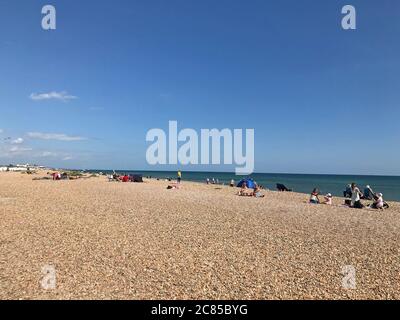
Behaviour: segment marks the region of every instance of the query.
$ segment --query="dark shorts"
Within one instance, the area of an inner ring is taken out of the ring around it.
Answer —
[[[360,202],[362,201],[356,201],[354,204],[353,208],[357,208],[361,209],[365,206]]]

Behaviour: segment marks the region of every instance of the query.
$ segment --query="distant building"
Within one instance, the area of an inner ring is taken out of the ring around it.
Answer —
[[[8,166],[4,166],[0,167],[0,172],[24,172],[28,171],[28,168],[26,167],[9,166]]]
[[[23,165],[19,164],[17,165],[0,165],[0,172],[27,172],[28,170],[31,171],[39,169],[45,169],[45,167],[43,166],[33,165],[25,164]]]

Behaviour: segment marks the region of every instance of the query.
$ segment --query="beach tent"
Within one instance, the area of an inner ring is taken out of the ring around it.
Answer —
[[[278,191],[287,191],[289,192],[293,190],[288,188],[283,184],[277,183],[276,186]]]
[[[256,186],[256,184],[253,179],[247,178],[248,179],[243,179],[238,183],[237,187],[240,187],[240,189],[243,185],[244,184],[249,188],[254,189]]]
[[[131,182],[141,182],[139,183],[143,182],[142,176],[140,175],[138,175],[134,174],[136,175],[131,175],[130,178]]]

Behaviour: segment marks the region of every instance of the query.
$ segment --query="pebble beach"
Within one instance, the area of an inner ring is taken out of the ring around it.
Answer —
[[[183,181],[181,189],[166,190],[169,182],[145,179],[144,183],[128,183],[108,182],[105,176],[63,181],[32,180],[47,173],[41,172],[35,175],[5,172],[0,175],[0,299],[257,299],[400,299],[400,202],[389,202],[389,210],[352,209],[342,206],[343,199],[333,198],[334,206],[307,204],[308,196],[304,194],[264,191],[265,198],[238,197],[236,188]],[[44,266],[52,266],[56,272],[56,286],[52,290],[41,287]],[[343,285],[348,265],[355,269],[355,281],[353,289]]]

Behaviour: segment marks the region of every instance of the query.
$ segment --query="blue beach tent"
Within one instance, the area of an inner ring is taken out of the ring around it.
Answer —
[[[254,189],[256,186],[256,184],[253,179],[249,178],[245,178],[247,179],[243,179],[238,183],[237,187],[241,188],[243,185],[244,184],[249,188]]]

